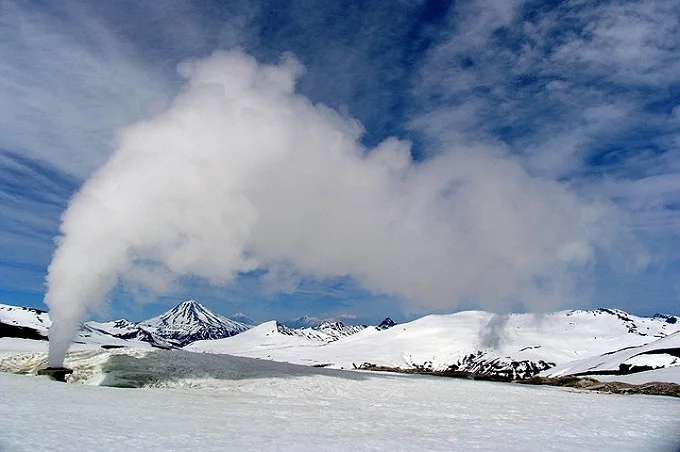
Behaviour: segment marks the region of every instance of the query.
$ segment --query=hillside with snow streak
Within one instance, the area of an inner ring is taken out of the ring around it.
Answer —
[[[612,351],[600,355],[584,358],[559,365],[542,373],[541,375],[554,378],[567,375],[578,376],[590,376],[600,380],[604,379],[608,376],[616,375],[618,381],[634,381],[638,378],[620,378],[623,376],[652,371],[650,375],[666,375],[666,373],[652,372],[659,369],[675,368],[676,373],[671,380],[664,376],[658,381],[671,381],[680,384],[680,331],[679,331],[645,345],[624,347],[617,351]]]

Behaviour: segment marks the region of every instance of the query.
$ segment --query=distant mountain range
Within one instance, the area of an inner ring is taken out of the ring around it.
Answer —
[[[297,336],[325,343],[329,343],[354,334],[368,327],[365,325],[344,325],[342,322],[336,321],[331,322],[325,321],[316,326],[307,328],[290,328],[276,321],[277,331],[281,334],[291,336]]]
[[[335,317],[328,317],[324,318],[308,316],[307,315],[295,318],[280,322],[283,325],[289,328],[295,329],[316,328],[323,324],[338,323],[336,322],[346,324],[354,318],[346,315],[342,315]]]
[[[527,314],[496,315],[480,311],[469,311],[446,315],[431,315],[403,324],[397,324],[388,318],[376,326],[354,325],[308,317],[296,319],[300,323],[269,321],[255,327],[244,315],[235,316],[242,321],[218,315],[194,300],[187,300],[159,316],[137,323],[124,320],[109,322],[88,322],[82,325],[74,342],[108,347],[149,345],[167,348],[184,348],[190,351],[229,354],[326,367],[370,369],[380,368],[451,374],[485,375],[508,379],[526,378],[539,374],[549,376],[582,375],[623,375],[669,368],[680,376],[680,323],[675,315],[656,315],[652,317],[638,317],[616,309],[579,310],[563,311],[541,315]],[[45,340],[51,323],[48,313],[37,309],[0,305],[0,336]],[[314,325],[295,328],[289,325]]]
[[[245,314],[240,312],[239,313],[235,313],[229,316],[228,318],[232,320],[246,325],[254,326],[258,323],[251,318]]]
[[[240,313],[228,318],[215,313],[195,300],[187,300],[158,316],[139,322],[133,322],[123,319],[107,322],[87,322],[81,325],[76,342],[86,342],[105,343],[108,338],[117,340],[114,345],[121,345],[120,341],[143,342],[159,347],[183,347],[196,341],[222,339],[241,333],[253,327],[255,322],[244,314]],[[27,308],[0,304],[0,337],[14,337],[38,340],[46,340],[49,327],[51,323],[48,312],[33,308]],[[307,317],[302,317],[296,320],[308,325],[300,328],[290,327],[279,324],[283,334],[305,337],[323,342],[330,342],[365,329],[365,325],[356,326],[346,325],[338,321],[331,321]]]
[[[81,324],[79,333],[74,342],[112,343],[108,345],[124,345],[129,342],[143,342],[160,347],[182,347],[198,340],[225,338],[247,330],[252,326],[216,314],[193,299],[181,303],[170,310],[156,317],[136,323],[124,319],[108,322],[88,322]],[[51,323],[48,313],[37,309],[4,305],[0,305],[0,337],[16,337],[29,339],[46,340],[49,327]]]

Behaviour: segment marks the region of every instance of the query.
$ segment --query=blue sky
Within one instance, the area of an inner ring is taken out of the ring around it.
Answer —
[[[668,1],[549,1],[493,0],[480,1],[265,2],[170,1],[136,2],[4,1],[0,7],[0,302],[43,306],[44,279],[58,233],[60,217],[70,198],[114,150],[119,128],[164,111],[183,86],[176,66],[187,59],[205,58],[217,50],[241,49],[263,63],[275,63],[288,51],[305,67],[296,92],[359,121],[365,132],[360,141],[369,149],[391,136],[412,141],[411,155],[417,164],[464,147],[485,146],[511,156],[533,179],[555,181],[583,200],[596,200],[614,205],[626,239],[590,260],[571,297],[559,301],[566,307],[618,307],[641,315],[680,311],[680,261],[680,6]],[[326,316],[346,314],[368,323],[389,316],[401,320],[429,312],[443,312],[475,306],[474,300],[452,299],[449,307],[420,307],[397,296],[366,289],[352,277],[318,278],[304,277],[285,293],[269,290],[257,272],[241,276],[227,287],[213,287],[198,278],[186,278],[174,292],[157,297],[121,286],[109,296],[110,303],[94,316],[139,319],[163,311],[181,299],[193,297],[224,314],[242,311],[257,319],[289,318],[304,314]]]

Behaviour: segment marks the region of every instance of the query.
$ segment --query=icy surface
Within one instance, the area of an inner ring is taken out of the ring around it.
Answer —
[[[465,450],[630,451],[673,451],[680,445],[677,428],[680,423],[680,400],[663,397],[609,395],[552,388],[439,378],[338,371],[235,357],[173,351],[121,350],[71,353],[69,360],[77,374],[90,369],[89,383],[137,382],[154,388],[126,389],[53,382],[43,378],[0,373],[0,450],[17,451],[118,451],[122,450],[203,451],[246,450]]]

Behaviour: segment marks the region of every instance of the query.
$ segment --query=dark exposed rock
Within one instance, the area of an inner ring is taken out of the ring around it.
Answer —
[[[426,365],[420,366],[415,366],[412,368],[403,368],[377,365],[368,361],[358,365],[353,363],[354,369],[361,370],[379,371],[412,374],[430,375],[444,377],[487,381],[510,382],[515,380],[512,375],[516,372],[506,370],[495,372],[476,372],[463,370],[459,370],[453,366],[443,371],[437,370],[432,370],[430,366]],[[519,368],[521,363],[517,363]]]
[[[385,330],[390,328],[396,325],[396,324],[391,318],[387,317],[377,326],[376,327],[377,330]]]
[[[26,339],[39,340],[47,340],[48,338],[33,328],[27,327],[8,324],[0,322],[0,337],[10,337]]]
[[[678,321],[679,317],[677,316],[665,314],[661,314],[657,313],[651,318],[662,320],[670,324],[676,324]]]
[[[464,356],[458,359],[458,361],[447,368],[443,372],[452,374],[461,372],[466,374],[483,375],[502,379],[508,381],[529,378],[556,365],[554,363],[541,360],[535,361],[526,360],[516,361],[510,358],[494,357],[490,357],[480,350],[475,353]]]

